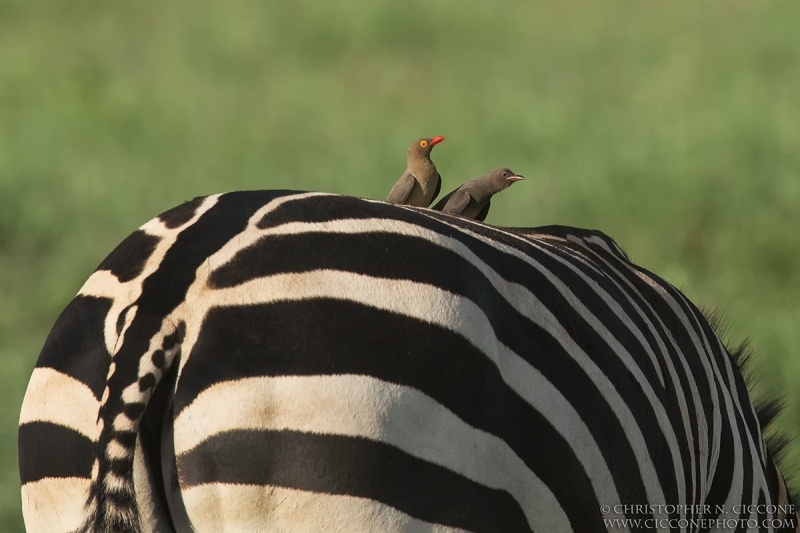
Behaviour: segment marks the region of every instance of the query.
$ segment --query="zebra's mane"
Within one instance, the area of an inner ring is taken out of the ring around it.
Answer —
[[[786,407],[786,400],[770,393],[764,392],[765,388],[760,386],[764,375],[757,370],[758,366],[753,363],[756,352],[752,344],[752,340],[749,336],[737,344],[731,342],[729,322],[726,318],[723,311],[718,308],[703,308],[701,312],[717,336],[721,341],[742,375],[753,402],[757,416],[769,455],[784,475],[788,478],[796,478],[799,469],[788,464],[786,460],[786,452],[792,439],[788,432],[777,429],[775,422]],[[791,502],[799,502],[796,489],[792,486],[787,486]]]

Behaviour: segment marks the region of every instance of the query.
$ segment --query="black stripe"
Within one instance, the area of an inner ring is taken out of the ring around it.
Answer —
[[[194,216],[196,211],[200,206],[206,197],[197,197],[192,200],[166,211],[157,217],[170,229],[174,229],[181,226],[189,221]]]
[[[393,218],[404,219],[408,217],[419,220],[420,214],[395,205],[379,202],[374,203],[351,197],[332,195],[306,197],[297,201],[291,201],[285,202],[268,213],[256,224],[259,229],[265,229],[289,222],[302,221],[306,223],[320,222],[337,219],[360,218]]]
[[[554,493],[577,530],[588,530],[603,524],[596,498],[586,474],[570,446],[550,425],[543,416],[523,400],[503,381],[496,366],[462,337],[448,330],[403,316],[345,301],[321,299],[239,307],[217,308],[210,310],[181,375],[175,397],[176,416],[205,388],[217,382],[255,376],[354,374],[366,375],[416,388],[438,401],[472,426],[496,435],[505,441]],[[561,385],[576,388],[575,402],[586,423],[597,428],[598,443],[618,467],[623,494],[638,498],[644,491],[632,494],[632,488],[641,488],[640,477],[629,468],[636,461],[615,415],[597,393],[590,379],[570,359],[524,329],[525,324],[508,318],[512,333],[530,341],[526,350],[548,364],[550,373],[560,374]]]
[[[735,434],[735,438],[741,441],[742,449],[742,457],[741,466],[743,470],[743,474],[742,487],[743,491],[741,500],[743,504],[748,505],[757,503],[753,501],[752,488],[755,484],[756,468],[761,469],[762,467],[760,462],[754,463],[753,457],[747,435],[748,429],[744,420],[736,408],[736,404],[732,402],[731,408],[733,412],[729,413],[730,418],[736,420],[738,434]],[[728,410],[723,409],[723,418]],[[717,385],[722,388],[724,384]],[[758,441],[754,441],[756,447]],[[721,398],[722,391],[719,393]]]
[[[437,465],[423,461],[387,444],[357,437],[304,433],[291,431],[239,430],[216,435],[177,458],[182,488],[214,482],[256,485],[273,485],[318,493],[346,495],[379,501],[422,520],[477,532],[516,532],[531,531],[519,504],[506,492],[487,488]]]
[[[85,436],[67,427],[47,422],[31,422],[19,426],[18,441],[20,480],[23,485],[48,477],[57,478],[75,477],[90,478],[94,457],[93,442]]]
[[[120,243],[103,261],[96,270],[109,270],[122,282],[130,281],[139,275],[143,270],[147,261],[152,254],[161,238],[146,233],[142,230],[136,230]]]
[[[721,426],[720,444],[719,445],[717,465],[714,471],[709,470],[710,482],[707,487],[707,493],[703,502],[710,505],[712,510],[723,507],[726,504],[728,495],[730,493],[733,481],[734,459],[734,436],[732,433],[730,425],[722,421]],[[726,509],[722,512],[730,513],[731,509]],[[709,428],[714,424],[709,419]]]
[[[116,331],[117,335],[121,335],[124,327],[127,316],[127,314],[133,306],[129,305],[122,310],[120,312],[117,318],[116,325]]]
[[[767,518],[768,515],[765,513],[758,513],[759,533],[767,533],[768,530],[764,522]],[[757,505],[758,505],[760,509],[764,509],[766,504],[766,500],[764,492],[760,490],[758,493]]]
[[[112,303],[111,299],[82,296],[77,296],[68,305],[59,317],[49,334],[37,362],[37,367],[49,367],[72,377],[88,386],[99,401],[105,388],[110,358],[104,339],[104,322]]]

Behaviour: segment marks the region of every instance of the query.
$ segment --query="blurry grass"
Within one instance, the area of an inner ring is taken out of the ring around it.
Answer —
[[[425,134],[449,137],[433,154],[448,190],[490,168],[505,165],[530,178],[494,200],[489,223],[528,226],[557,223],[601,229],[615,238],[636,261],[680,286],[698,304],[726,309],[734,340],[753,335],[763,390],[788,396],[781,427],[795,438],[787,462],[800,466],[800,142],[800,4],[783,1],[637,2],[535,4],[523,2],[464,3],[455,0],[327,3],[310,1],[74,2],[0,0],[0,431],[0,530],[21,531],[15,445],[19,405],[39,348],[55,318],[97,264],[128,233],[159,212],[194,196],[236,189],[293,188],[383,198],[402,170],[409,141]]]

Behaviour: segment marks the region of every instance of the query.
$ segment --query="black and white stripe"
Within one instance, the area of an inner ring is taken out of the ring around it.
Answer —
[[[601,233],[558,226],[525,230],[496,228],[425,210],[327,194],[266,192],[232,193],[197,199],[144,224],[105,260],[58,319],[35,368],[21,413],[19,443],[24,515],[28,531],[594,531],[607,529],[600,506],[624,504],[718,504],[789,504],[786,487],[765,446],[759,421],[738,368],[702,314],[673,286],[631,263],[614,242]],[[657,511],[628,517],[644,519],[710,519],[718,515]],[[731,518],[782,519],[780,512]]]

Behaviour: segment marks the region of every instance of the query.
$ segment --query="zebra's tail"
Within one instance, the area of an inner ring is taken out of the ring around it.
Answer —
[[[138,486],[134,487],[135,462],[141,462],[143,457],[136,457],[141,421],[156,387],[177,358],[185,332],[185,323],[165,320],[157,334],[148,338],[146,343],[126,340],[121,351],[114,356],[109,371],[109,378],[101,400],[99,412],[99,436],[96,447],[96,464],[92,474],[92,481],[86,505],[87,518],[79,529],[78,533],[95,533],[106,532],[137,533],[143,529],[143,521],[149,523],[158,518],[154,516],[143,516],[137,504],[137,493],[141,491],[139,483],[150,485],[144,492],[151,494],[162,491],[160,479],[135,479]],[[125,346],[140,346],[146,344],[146,349],[129,352]]]

